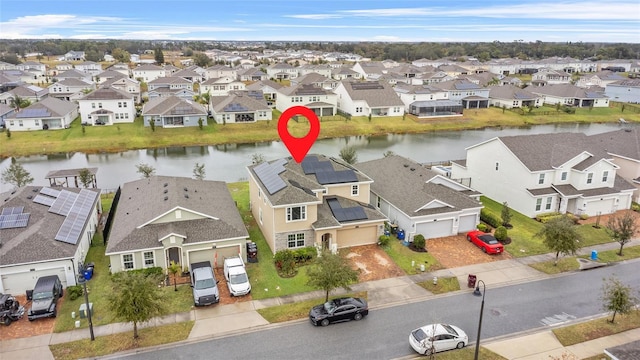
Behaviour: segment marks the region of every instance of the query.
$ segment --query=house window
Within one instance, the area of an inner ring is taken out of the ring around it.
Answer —
[[[588,173],[587,176],[587,180],[586,182],[587,184],[591,184],[593,180],[593,173]]]
[[[127,107],[127,103],[125,102],[123,102],[123,107],[126,108]]]
[[[359,194],[359,185],[355,184],[357,185],[352,185],[351,190],[351,195],[354,196],[358,196]]]
[[[23,127],[23,121],[21,120],[19,120],[18,125],[21,127]]]
[[[495,164],[495,170],[498,171],[499,169],[499,164],[497,161]]]
[[[286,208],[287,215],[287,219],[286,217],[287,222],[292,221],[306,220],[306,206],[295,206],[291,207]]]
[[[540,211],[541,209],[542,203],[542,199],[540,198],[539,197],[536,201],[536,205],[535,209],[536,211]]]
[[[363,111],[362,108],[363,107],[356,107],[355,110],[356,113],[361,113]]]
[[[553,197],[547,197],[546,200],[545,206],[545,210],[551,210],[552,198]]]
[[[101,108],[102,108],[102,103],[98,103],[98,107]]]
[[[262,225],[263,221],[262,208],[259,208],[259,220]]]
[[[258,188],[258,198],[261,198],[262,194],[261,188]]]
[[[376,206],[379,210],[381,205],[381,200],[380,196],[377,196]]]
[[[39,126],[40,124],[38,119],[36,119],[35,122],[35,126]]]
[[[129,270],[134,269],[134,265],[133,254],[123,254],[122,257],[122,261],[123,269],[125,270]]]
[[[122,102],[118,102],[118,107],[121,108],[122,108]]]
[[[539,177],[538,184],[544,184],[545,174],[539,174]]]
[[[91,103],[92,108],[95,109],[96,107],[95,103]]]
[[[288,237],[288,242],[287,244],[288,248],[304,247],[305,243],[305,237],[304,233],[298,233],[294,234],[289,234]]]
[[[566,181],[567,179],[567,177],[568,173],[566,172],[562,172],[561,175],[561,179],[562,181]]]
[[[148,251],[150,252],[145,252],[143,253],[144,263],[144,267],[146,268],[155,266],[155,262],[154,253],[153,251]]]
[[[608,180],[608,171],[603,171],[602,180],[602,182],[607,182]]]

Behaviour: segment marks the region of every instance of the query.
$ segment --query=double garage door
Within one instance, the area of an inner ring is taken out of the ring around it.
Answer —
[[[67,281],[65,269],[64,267],[59,267],[57,268],[43,269],[18,273],[4,274],[1,277],[4,293],[8,293],[14,295],[21,295],[26,293],[26,290],[30,290],[34,288],[38,278],[50,275],[57,275],[62,283],[63,287],[67,288]]]
[[[227,247],[221,247],[214,249],[201,250],[193,251],[189,252],[189,263],[194,263],[198,262],[209,261],[213,266],[222,267],[223,263],[225,257],[229,257],[238,256],[239,252],[239,246],[231,246]]]
[[[421,223],[416,224],[416,234],[422,234],[426,239],[450,236],[452,235],[453,227],[453,219],[447,219],[443,220]]]

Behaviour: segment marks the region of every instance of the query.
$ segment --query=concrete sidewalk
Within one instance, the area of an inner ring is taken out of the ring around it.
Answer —
[[[432,281],[433,277],[457,277],[463,292],[472,290],[467,287],[467,278],[469,274],[474,274],[488,286],[503,286],[551,277],[532,268],[528,264],[554,259],[554,254],[544,254],[524,258],[504,260],[387,279],[366,282],[353,285],[353,291],[367,291],[370,308],[374,309],[421,301],[435,296],[415,283],[423,281]],[[305,300],[323,298],[324,291],[311,292],[261,300],[255,300],[227,305],[219,305],[161,317],[141,325],[140,328],[194,320],[195,324],[189,336],[189,340],[204,339],[238,332],[245,329],[266,327],[270,324],[257,313],[258,309]],[[640,329],[635,330],[563,348],[550,330],[546,329],[532,334],[519,335],[509,338],[483,342],[483,346],[509,359],[543,359],[548,360],[550,355],[560,357],[564,351],[582,358],[602,354],[605,348],[627,343],[640,338]],[[57,333],[12,340],[0,340],[0,357],[14,360],[31,359],[54,359],[47,345],[69,342],[90,337],[89,330],[85,328],[61,333]],[[95,337],[128,331],[132,331],[132,325],[128,323],[116,323],[94,327]],[[617,249],[620,244],[610,243],[584,249],[581,254],[590,254],[592,250],[601,251]],[[626,246],[640,245],[640,238],[630,242]],[[345,293],[340,289],[333,292],[336,294]]]

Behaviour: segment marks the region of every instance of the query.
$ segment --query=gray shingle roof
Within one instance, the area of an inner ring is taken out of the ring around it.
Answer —
[[[38,186],[26,186],[18,189],[14,194],[8,193],[1,194],[2,201],[0,204],[2,208],[24,206],[23,213],[30,213],[27,228],[0,229],[0,238],[2,242],[0,249],[0,266],[51,260],[72,258],[78,246],[55,240],[55,236],[66,217],[49,212],[49,206],[34,203],[28,196],[35,197],[42,187]],[[79,193],[81,189],[77,188],[64,188],[69,192]],[[91,191],[100,191],[95,189],[87,189]]]
[[[243,237],[248,237],[247,230],[225,183],[217,181],[197,180],[187,178],[160,176],[155,176],[150,178],[133,181],[124,184],[114,220],[106,251],[110,253],[157,247],[161,245],[158,240],[172,233],[186,236],[186,243],[194,243]],[[141,226],[179,207],[183,213],[188,212],[202,214],[202,218]]]
[[[395,155],[380,159],[356,164],[355,167],[372,178],[374,182],[371,186],[372,191],[401,210],[409,216],[417,216],[449,212],[482,207],[480,203],[472,198],[466,193],[460,192],[443,185],[430,182],[428,181],[439,175],[438,174],[409,159]],[[417,210],[432,202],[438,202],[450,205],[448,206]]]
[[[625,129],[588,136],[589,138],[594,144],[597,144],[607,151],[608,153],[626,157],[640,161],[640,128],[634,126],[633,128]]]
[[[346,80],[341,81],[341,83],[344,87],[352,100],[365,100],[370,107],[395,106],[404,106],[404,104],[390,85],[384,82],[353,82]],[[382,88],[369,89],[363,88],[363,84],[379,85]]]
[[[190,100],[186,100],[175,96],[169,96],[167,97],[159,97],[151,99],[150,101],[143,106],[143,115],[163,115],[170,114],[178,107],[190,108],[191,112],[186,113],[182,110],[180,111],[180,115],[207,115],[206,110],[202,105]]]
[[[228,96],[217,96],[211,98],[211,102],[215,104],[213,108],[215,113],[237,112],[256,111],[262,110],[265,111],[271,111],[263,97],[259,100],[243,92],[230,93]],[[229,110],[225,111],[226,107],[233,104],[240,105],[244,110]]]
[[[581,88],[571,84],[551,84],[544,86],[534,86],[532,85],[527,87],[526,90],[533,92],[532,93],[558,97],[586,99],[603,98],[605,99],[608,98],[606,95],[594,92],[587,89]]]
[[[44,99],[31,105],[17,113],[12,114],[9,118],[15,118],[19,115],[25,114],[25,110],[30,109],[46,109],[50,112],[50,117],[59,117],[64,116],[68,114],[77,109],[77,105],[73,102],[66,101],[51,97],[48,97]],[[35,116],[35,118],[40,118],[41,120],[42,116]],[[27,118],[22,116],[20,117]]]
[[[491,98],[512,100],[510,99],[523,100],[534,100],[541,97],[527,90],[518,87],[513,85],[504,85],[502,86],[492,86],[488,88],[490,89],[489,96]]]
[[[115,88],[107,87],[100,87],[83,97],[81,100],[120,100],[118,99],[128,100],[133,99],[133,95]]]

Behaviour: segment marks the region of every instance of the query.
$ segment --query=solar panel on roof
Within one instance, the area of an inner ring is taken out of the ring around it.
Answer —
[[[532,96],[524,93],[514,93],[514,95],[513,95],[515,99],[528,99],[532,98]]]
[[[319,183],[324,185],[325,184],[345,183],[357,181],[357,176],[353,170],[342,170],[340,171],[320,171],[315,173],[316,178]]]
[[[55,199],[54,203],[50,206],[49,212],[50,212],[65,216],[68,215],[71,208],[76,199],[77,195],[74,193],[66,190],[62,190],[59,196]]]
[[[479,86],[473,83],[463,82],[459,83],[455,83],[455,88],[458,90],[463,90],[478,89],[479,87]]]
[[[19,118],[25,118],[44,117],[50,117],[51,113],[45,108],[39,108],[29,109],[27,108],[17,113],[16,117]]]
[[[75,245],[79,240],[87,220],[92,213],[93,205],[98,195],[97,193],[83,188],[75,197],[69,212],[55,237],[56,240]]]
[[[365,82],[357,83],[351,83],[352,89],[357,90],[373,90],[384,89],[384,87],[380,84],[376,82]]]
[[[48,196],[38,195],[35,198],[34,196],[33,202],[44,205],[49,206],[51,206],[54,202],[57,199]]]
[[[342,208],[342,207],[337,199],[327,199],[327,203],[335,218],[340,222],[368,219],[365,212],[363,208],[356,206],[357,207]]]
[[[0,215],[0,229],[5,229],[26,227],[31,213],[22,213],[22,208],[19,213],[8,214],[4,214]],[[10,208],[13,209],[15,208]]]
[[[19,214],[23,212],[24,208],[23,206],[19,206],[17,207],[7,207],[2,209],[1,215],[6,215]]]
[[[264,162],[255,167],[254,166],[254,171],[258,177],[269,193],[271,195],[282,189],[286,187],[286,183],[280,177],[276,171],[279,165],[273,166],[267,162]]]
[[[51,188],[47,187],[43,187],[40,191],[40,194],[46,195],[54,197],[58,197],[60,193],[60,190],[58,190]]]
[[[598,93],[596,92],[592,92],[589,91],[585,92],[585,93],[588,98],[599,98],[602,96]]]

